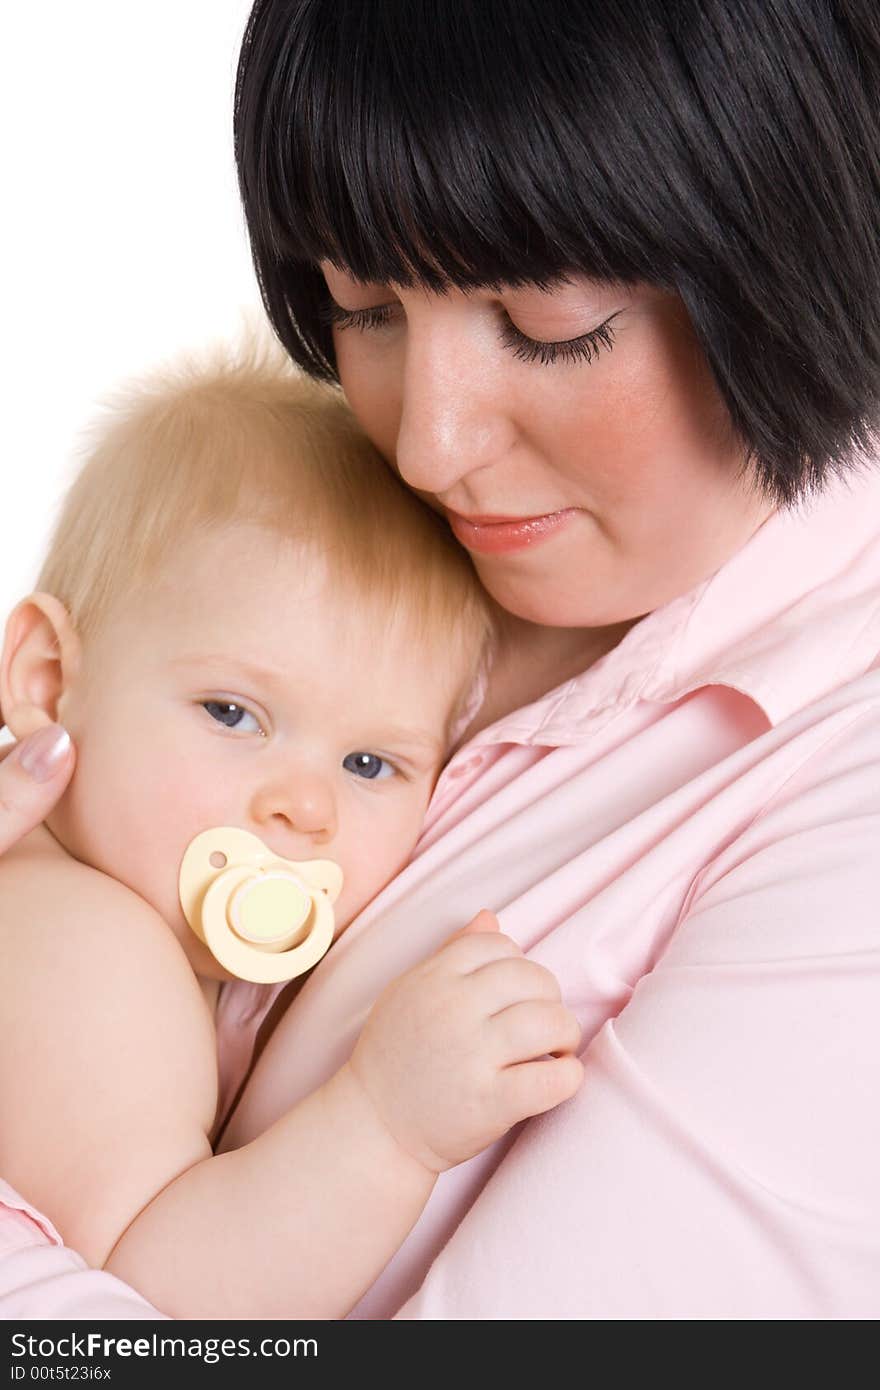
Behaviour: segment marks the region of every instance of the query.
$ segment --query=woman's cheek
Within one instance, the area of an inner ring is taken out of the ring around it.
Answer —
[[[346,398],[361,427],[384,458],[392,464],[396,454],[402,407],[402,370],[397,369],[392,358],[380,359],[363,346],[359,347],[350,341],[351,331],[347,335],[337,332],[335,338],[337,369]]]

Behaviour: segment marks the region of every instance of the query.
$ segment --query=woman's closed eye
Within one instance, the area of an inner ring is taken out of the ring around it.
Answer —
[[[579,362],[590,363],[602,347],[610,351],[614,340],[614,331],[610,324],[617,314],[612,315],[595,329],[571,339],[556,341],[548,341],[532,338],[523,333],[505,313],[501,325],[501,339],[517,359],[530,363],[536,362],[542,365]]]
[[[343,768],[361,779],[373,781],[380,780],[385,780],[396,775],[398,770],[393,764],[377,755],[371,752],[352,752],[343,759]]]
[[[521,361],[543,365],[559,363],[591,362],[601,348],[611,350],[614,340],[614,330],[611,325],[621,310],[611,315],[594,329],[570,339],[558,340],[544,340],[528,336],[519,329],[504,309],[500,308],[499,330],[502,343]],[[324,314],[328,323],[341,330],[379,331],[393,325],[397,306],[390,304],[347,310],[328,297],[324,306]]]
[[[200,704],[215,722],[227,728],[250,734],[256,733],[262,737],[266,736],[256,716],[239,703],[229,700],[205,700]]]

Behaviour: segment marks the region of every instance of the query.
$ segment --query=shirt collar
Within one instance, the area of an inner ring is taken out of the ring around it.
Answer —
[[[867,669],[880,650],[880,468],[863,466],[829,482],[821,492],[788,509],[778,509],[716,573],[689,592],[652,613],[631,628],[618,645],[585,672],[481,732],[470,744],[509,742],[550,746],[578,743],[640,700],[673,702],[706,685],[723,685],[740,691],[759,705],[771,726]]]

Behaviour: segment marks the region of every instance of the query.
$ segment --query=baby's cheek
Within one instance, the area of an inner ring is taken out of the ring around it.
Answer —
[[[125,823],[131,810],[125,798],[117,797],[113,783],[109,779],[100,748],[84,738],[77,742],[77,760],[74,775],[65,794],[47,821],[50,828],[69,853],[82,862],[109,873],[118,855],[118,846],[125,840]]]
[[[407,863],[420,833],[427,797],[411,795],[397,802],[378,807],[373,815],[364,818],[357,837],[353,838],[347,860],[346,884],[342,896],[355,903],[351,915],[355,915],[385,887]]]
[[[113,737],[105,740],[85,735],[78,746],[77,767],[69,789],[48,823],[54,834],[75,858],[105,873],[132,889],[170,920],[179,910],[176,885],[179,862],[187,841],[187,810],[185,799],[179,795],[178,774],[158,759],[138,756],[138,749],[128,749]],[[197,814],[192,818],[193,834],[203,827]]]

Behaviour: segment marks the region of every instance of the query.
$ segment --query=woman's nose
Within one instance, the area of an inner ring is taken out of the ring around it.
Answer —
[[[335,837],[337,827],[337,811],[335,794],[330,779],[318,771],[301,767],[293,769],[286,775],[279,771],[278,777],[260,787],[254,795],[251,808],[252,818],[261,830],[273,829],[289,837],[290,857],[295,857],[298,850],[296,838],[307,841],[308,845],[325,846]]]
[[[441,323],[419,323],[415,314],[408,329],[400,417],[396,447],[396,466],[403,480],[415,489],[447,499],[471,474],[498,464],[511,449],[515,433],[509,406],[483,334],[474,328],[461,330],[454,320]],[[491,502],[478,488],[471,499],[453,495],[453,501]]]

